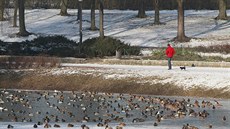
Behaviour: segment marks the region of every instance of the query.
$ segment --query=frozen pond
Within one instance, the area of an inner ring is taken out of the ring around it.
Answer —
[[[186,124],[194,125],[199,128],[208,128],[211,124],[213,128],[219,128],[226,129],[230,127],[229,119],[230,119],[230,100],[224,100],[209,98],[175,97],[159,96],[155,96],[131,94],[118,94],[100,93],[86,92],[64,91],[65,92],[57,91],[32,91],[10,90],[5,90],[1,89],[0,94],[0,129],[6,128],[8,124],[12,125],[19,128],[26,128],[33,127],[34,124],[41,123],[38,127],[43,128],[45,122],[47,122],[51,125],[58,124],[63,127],[67,127],[67,124],[71,123],[79,128],[83,123],[90,126],[92,128],[103,128],[96,125],[99,123],[103,124],[107,123],[110,125],[116,126],[120,123],[124,123],[127,125],[123,128],[148,128],[154,127],[153,123],[156,123],[158,128],[165,128],[169,127],[174,128],[181,128]],[[222,120],[225,116],[226,120]]]

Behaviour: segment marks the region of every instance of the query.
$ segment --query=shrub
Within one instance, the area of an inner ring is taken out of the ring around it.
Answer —
[[[75,49],[77,45],[76,42],[72,41],[68,39],[63,36],[50,36],[46,37],[38,37],[38,38],[31,41],[28,41],[24,44],[29,44],[25,46],[27,48],[25,52],[26,53],[29,55],[44,55],[55,56],[62,57],[71,56],[75,55]]]
[[[75,53],[75,49],[77,45],[74,41],[69,40],[66,38],[62,36],[50,36],[46,37],[39,37],[31,41],[27,41],[29,40],[22,42],[4,43],[0,42],[0,47],[5,49],[1,49],[0,52],[1,54],[8,55],[12,55],[31,56],[43,55],[54,56],[59,56],[61,57],[74,55]]]
[[[206,47],[204,46],[200,46],[192,48],[190,49],[197,51],[197,52],[201,52],[208,53],[206,52],[211,53],[222,53],[226,54],[230,53],[230,45],[228,44],[225,44],[221,45],[215,45]]]
[[[175,48],[176,53],[173,58],[173,60],[184,61],[202,61],[213,62],[224,61],[229,62],[230,60],[230,58],[227,58],[225,59],[221,57],[217,56],[202,56],[196,53],[201,50],[201,49],[198,50],[197,50],[194,48]],[[165,49],[167,48],[160,48],[162,49],[157,49],[153,50],[152,55],[153,56],[149,57],[148,58],[156,60],[162,60],[167,59],[166,55],[165,54]],[[207,48],[203,48],[202,50],[203,50],[202,52],[206,51],[204,50],[208,50]],[[222,47],[224,46],[220,46],[218,47]]]
[[[80,50],[85,56],[90,57],[99,57],[110,56],[114,56],[116,52],[116,50],[121,50],[123,55],[124,55],[126,51],[126,54],[133,55],[138,55],[140,52],[140,48],[138,47],[136,47],[125,44],[119,40],[110,37],[106,37],[102,39],[99,37],[100,38],[95,38],[89,39],[85,41],[81,44],[79,44]]]
[[[118,49],[122,49],[124,55],[124,49],[126,53],[127,54],[132,55],[136,55],[140,53],[140,48],[136,47],[133,47],[122,42],[116,39],[108,37],[106,37],[103,39],[99,38],[95,38],[89,39],[85,41],[81,44],[77,44],[77,43],[62,36],[49,36],[47,37],[39,37],[31,41],[29,41],[9,43],[0,42],[0,54],[4,55],[8,55],[33,56],[47,56],[68,57],[98,57],[111,56],[115,55],[115,51]]]
[[[199,61],[204,59],[199,55],[194,52],[193,51],[182,48],[175,48],[176,53],[173,58],[173,60],[180,60],[195,61],[193,60]],[[158,49],[153,51],[152,56],[151,58],[153,59],[157,59],[157,60],[161,59],[162,60],[167,58],[165,54],[165,49],[167,48],[161,48],[163,49]]]
[[[185,49],[186,48],[176,48],[175,51],[176,49],[176,53],[174,57],[175,60],[181,60],[196,61],[200,61],[204,60],[201,56],[195,53],[194,51]]]

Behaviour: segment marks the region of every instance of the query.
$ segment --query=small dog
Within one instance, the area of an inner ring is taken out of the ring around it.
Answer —
[[[192,67],[195,67],[195,64],[192,64]]]
[[[180,69],[182,70],[186,70],[186,67],[185,66],[181,66]]]

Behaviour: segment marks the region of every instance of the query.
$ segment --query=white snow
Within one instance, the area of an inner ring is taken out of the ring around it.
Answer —
[[[177,10],[164,10],[160,11],[160,21],[166,25],[152,25],[154,21],[154,11],[145,11],[148,17],[141,19],[136,17],[138,11],[124,10],[104,10],[104,23],[105,35],[115,37],[123,41],[128,44],[133,45],[152,47],[165,47],[168,42],[177,35]],[[77,21],[77,9],[71,9],[67,11],[72,16],[62,16],[58,15],[60,10],[54,9],[41,9],[25,10],[25,15],[26,29],[30,32],[35,34],[28,37],[17,37],[16,34],[18,32],[18,28],[12,27],[13,10],[9,9],[8,15],[9,21],[5,21],[0,23],[0,40],[11,42],[22,41],[27,40],[31,40],[39,36],[48,35],[62,35],[68,38],[77,42],[79,41],[79,21]],[[219,44],[229,44],[230,36],[230,24],[226,21],[219,20],[219,21],[213,20],[218,14],[218,10],[203,10],[199,11],[191,10],[185,10],[185,30],[186,36],[194,38],[190,42],[186,43],[172,44],[176,46],[192,47],[195,46],[205,46]],[[83,40],[90,38],[99,36],[99,31],[89,31],[90,23],[90,10],[83,10]],[[96,11],[96,26],[99,27],[99,20],[98,11]],[[226,12],[229,13],[230,9]]]
[[[62,64],[62,66],[71,67],[90,67],[95,69],[88,69],[84,72],[98,74],[104,76],[104,78],[110,78],[117,79],[131,77],[141,78],[148,77],[157,77],[161,78],[156,82],[165,83],[173,83],[186,89],[186,88],[190,88],[195,86],[199,87],[216,88],[225,88],[225,87],[230,90],[230,68],[224,68],[202,67],[186,67],[186,70],[180,70],[179,66],[175,66],[172,70],[167,70],[167,66],[149,66],[127,65],[118,65],[86,64]],[[80,71],[77,69],[72,68],[72,69],[68,68],[64,69],[63,67],[63,70],[57,69],[51,72],[57,74],[57,70],[59,74],[75,74]],[[94,68],[109,68],[107,69],[96,69]],[[149,82],[155,83],[151,80]]]

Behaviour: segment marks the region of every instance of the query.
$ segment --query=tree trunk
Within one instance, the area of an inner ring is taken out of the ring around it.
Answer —
[[[184,23],[184,1],[182,0],[177,0],[178,6],[178,27],[176,40],[179,42],[184,42],[189,41],[189,38],[185,36]]]
[[[159,25],[160,24],[159,15],[160,15],[159,12],[159,0],[154,0],[155,14],[154,24]]]
[[[219,9],[219,13],[218,16],[214,19],[221,20],[227,20],[228,19],[226,11],[226,5],[227,1],[225,0],[218,0]]]
[[[91,30],[96,30],[97,29],[95,25],[95,7],[96,1],[95,0],[91,0],[91,28],[90,26]]]
[[[17,0],[14,0],[14,14],[13,23],[13,27],[17,27],[17,16],[18,4]]]
[[[0,21],[4,21],[5,20],[4,15],[5,1],[6,0],[0,0]]]
[[[138,0],[139,5],[138,16],[136,17],[141,18],[145,18],[146,17],[145,10],[145,6],[146,0]]]
[[[61,8],[60,15],[63,16],[67,16],[68,15],[67,10],[67,8],[68,0],[61,0],[60,6]]]
[[[79,10],[78,11],[80,23],[79,21],[79,30],[80,34],[79,32],[80,36],[80,41],[79,41],[81,45],[82,41],[82,35],[83,37],[82,30],[82,1],[79,1]]]
[[[104,18],[104,12],[102,11],[104,11],[103,7],[104,9],[103,4],[103,0],[100,0],[99,3],[99,13],[100,17],[99,15],[100,19],[99,22],[100,26],[100,30],[99,28],[100,34],[100,38],[104,38],[104,30],[103,26]]]
[[[30,33],[26,31],[25,22],[25,12],[24,14],[25,9],[24,4],[24,0],[18,0],[19,10],[19,31],[18,35],[21,36],[28,36]]]
[[[78,1],[78,9],[77,20],[80,20],[80,10],[81,12],[80,7],[81,9],[80,5],[80,1]]]

